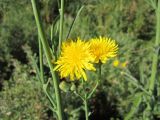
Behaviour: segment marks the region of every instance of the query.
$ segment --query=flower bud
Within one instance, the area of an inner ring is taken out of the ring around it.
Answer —
[[[63,81],[59,84],[60,89],[65,92],[68,92],[70,88],[70,86],[67,82]]]

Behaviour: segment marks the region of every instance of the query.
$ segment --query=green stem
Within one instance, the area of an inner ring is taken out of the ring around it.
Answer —
[[[88,99],[87,92],[84,85],[84,79],[82,79],[82,84],[84,92],[84,96],[81,98],[83,101],[85,113],[85,116],[86,120],[88,120],[88,114],[89,116],[88,111]]]
[[[100,61],[98,64],[98,81],[101,81],[101,69],[102,63]]]
[[[50,33],[50,38],[51,36],[50,40],[51,39],[52,48],[53,52],[55,50],[54,47],[53,34],[53,24],[52,22]]]
[[[43,47],[41,42],[40,39],[39,35],[38,34],[39,48],[39,55],[40,69],[40,79],[43,86],[44,93],[45,93],[51,103],[53,107],[51,107],[54,112],[57,112],[55,111],[56,109],[56,104],[55,103],[49,94],[47,90],[48,85],[49,83],[49,79],[45,85],[44,77],[44,73],[43,60],[43,48],[41,47]]]
[[[53,70],[54,68],[52,62],[52,57],[49,45],[44,33],[44,29],[42,27],[42,22],[40,21],[40,17],[37,9],[36,2],[35,0],[31,0],[32,5],[35,18],[38,29],[38,34],[39,32],[41,42],[43,46],[44,51],[47,59],[47,63],[48,62],[52,77],[54,85],[55,93],[56,98],[57,106],[58,120],[63,120],[63,111],[61,101],[61,96],[59,86],[59,81],[56,76],[55,72]]]
[[[84,101],[84,99],[79,93],[78,94],[76,90],[75,92],[73,93],[79,97]]]
[[[78,11],[76,16],[74,18],[69,29],[66,39],[68,39],[70,35],[72,29],[77,18],[81,12],[84,7],[83,5]]]
[[[150,80],[149,85],[149,91],[152,92],[154,90],[155,80],[157,72],[157,68],[158,58],[158,48],[159,50],[158,46],[159,48],[160,38],[160,0],[158,0],[158,6],[156,10],[156,22],[157,20],[156,25],[156,38],[155,43],[156,51],[153,55],[152,67],[152,71]]]
[[[90,120],[88,118],[89,113],[88,112],[88,101],[86,93],[85,96],[84,102],[85,112],[85,116],[86,120]]]
[[[43,84],[43,89],[46,95],[53,106],[54,107],[50,107],[53,108],[56,113],[55,109],[56,111],[56,108],[57,110],[56,105],[52,98],[51,99],[51,95],[48,93],[47,89],[49,82],[48,80],[46,84]]]
[[[58,56],[60,53],[61,47],[63,36],[63,29],[64,15],[64,0],[61,0],[61,4],[60,13],[60,19],[59,32],[59,41],[58,52]]]
[[[98,86],[99,85],[99,81],[97,81],[95,86],[90,93],[87,98],[88,99],[90,99],[93,94]]]
[[[42,43],[41,43],[39,35],[38,35],[39,49],[39,55],[40,69],[40,79],[42,83],[43,85],[44,83],[44,75],[43,62],[43,52]]]

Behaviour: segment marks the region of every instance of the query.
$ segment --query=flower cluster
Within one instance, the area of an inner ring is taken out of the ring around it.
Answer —
[[[79,37],[75,42],[73,41],[67,42],[69,41],[64,42],[62,45],[61,55],[55,64],[56,64],[55,70],[60,72],[60,74],[61,78],[70,76],[70,80],[81,79],[83,76],[84,80],[87,80],[86,72],[84,71],[88,70],[92,70],[94,71],[96,70],[93,64],[94,63],[106,63],[106,61],[110,58],[117,56],[118,46],[115,41],[105,37],[98,37],[100,38],[95,38],[90,40],[87,42],[82,41]]]
[[[128,64],[128,61],[126,61],[122,62],[117,59],[116,58],[113,62],[113,66],[116,67],[122,68],[126,68]]]

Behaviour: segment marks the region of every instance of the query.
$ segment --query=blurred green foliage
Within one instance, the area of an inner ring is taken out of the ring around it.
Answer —
[[[47,120],[48,118],[47,111],[49,111],[47,107],[48,106],[48,102],[46,101],[46,97],[41,97],[44,96],[40,86],[40,82],[36,80],[36,78],[34,75],[34,69],[31,69],[31,67],[27,65],[22,65],[21,63],[14,59],[12,59],[13,65],[16,66],[13,71],[12,75],[9,81],[4,81],[3,84],[3,89],[0,93],[0,119],[6,120],[10,120],[10,119],[14,120],[19,119],[41,120]]]
[[[154,10],[148,3],[143,0],[115,0],[117,1],[109,0],[65,0],[65,12],[64,35],[64,40],[66,39],[70,27],[77,13],[82,6],[84,6],[81,12],[77,17],[70,33],[69,38],[76,38],[78,36],[84,39],[87,39],[101,35],[110,37],[118,42],[119,46],[119,54],[117,59],[122,62],[128,61],[127,68],[113,67],[112,60],[108,61],[108,63],[102,66],[102,81],[101,83],[89,104],[91,112],[90,119],[97,120],[108,120],[112,119],[116,120],[120,119],[129,118],[133,120],[153,120],[159,119],[160,113],[160,102],[158,101],[160,98],[160,85],[157,81],[156,85],[157,87],[155,95],[158,95],[153,101],[152,113],[149,109],[144,112],[142,111],[147,108],[146,100],[150,99],[143,95],[145,94],[137,88],[137,86],[133,85],[123,73],[125,70],[137,79],[137,82],[145,88],[147,86],[149,77],[151,72],[151,62],[152,54],[154,51],[153,42],[155,38],[155,15]],[[31,47],[31,52],[38,54],[38,50],[37,31],[31,5],[30,1],[26,0],[1,0],[0,3],[0,89],[1,87],[0,96],[0,119],[5,120],[29,119],[34,120],[41,120],[53,119],[51,111],[47,108],[48,104],[47,99],[42,91],[42,86],[36,79],[35,70],[32,66],[25,50],[23,46],[27,44]],[[50,41],[50,28],[54,25],[54,32],[53,34],[54,40],[58,39],[57,27],[59,20],[58,4],[56,0],[39,0],[38,3],[40,9],[43,22],[46,30],[47,37]],[[83,120],[84,116],[83,109],[80,105],[83,103],[70,91],[66,93],[63,92],[65,107],[65,112],[68,117],[67,120]],[[88,83],[86,87],[91,88],[94,84],[93,80],[96,74],[92,74],[89,81],[93,81]],[[46,65],[45,75],[48,75],[48,68]],[[139,108],[136,107],[140,104]]]

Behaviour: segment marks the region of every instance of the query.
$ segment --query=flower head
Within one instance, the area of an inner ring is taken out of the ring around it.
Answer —
[[[113,61],[113,65],[114,67],[118,67],[120,63],[118,59],[117,59]]]
[[[110,58],[115,57],[117,55],[118,47],[118,46],[115,41],[110,39],[111,38],[102,37],[97,38],[91,39],[90,44],[90,48],[91,52],[94,57],[94,62],[96,63],[103,62],[101,63],[106,63],[106,61]]]
[[[126,61],[122,63],[121,66],[122,68],[126,68],[128,64],[128,61]]]
[[[83,80],[87,80],[87,76],[86,75],[85,70],[95,70],[94,66],[90,62],[94,61],[93,60],[93,58],[90,52],[90,47],[89,43],[84,42],[82,41],[78,38],[76,42],[72,41],[68,42],[64,42],[62,45],[62,48],[61,55],[56,63],[58,65],[55,68],[55,70],[59,71],[61,77],[65,77],[70,76],[70,79],[73,80],[76,78],[79,79],[82,77],[85,79]]]

